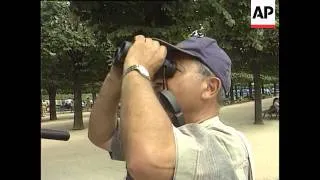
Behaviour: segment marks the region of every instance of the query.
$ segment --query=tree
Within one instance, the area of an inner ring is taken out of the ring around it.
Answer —
[[[180,1],[174,2],[167,2],[163,1],[151,2],[144,1],[136,2],[118,2],[98,1],[92,2],[72,1],[71,6],[76,9],[82,20],[90,20],[92,26],[98,27],[100,30],[101,37],[107,36],[111,40],[113,44],[117,45],[126,40],[131,40],[137,34],[144,34],[148,36],[162,38],[174,43],[178,42],[187,37],[193,30],[190,24],[183,27],[179,24],[180,20],[177,14],[182,14],[183,9],[177,7],[182,5],[184,9],[188,9],[184,2]],[[179,12],[174,13],[174,10],[178,10]]]
[[[59,19],[58,12],[62,9],[59,9],[59,4],[41,1],[41,6],[41,84],[42,88],[47,90],[49,96],[50,106],[50,120],[57,120],[56,109],[56,105],[55,100],[57,90],[60,85],[66,83],[62,81],[63,72],[60,65],[60,60],[56,52],[59,51],[62,40],[58,37],[57,33],[59,32],[58,19]]]
[[[54,54],[57,66],[60,70],[58,74],[62,74],[57,79],[63,79],[69,83],[69,87],[72,87],[74,95],[74,124],[73,129],[83,129],[82,106],[81,90],[84,83],[92,82],[101,80],[101,71],[105,72],[108,70],[107,61],[107,52],[111,45],[107,41],[97,45],[97,39],[92,29],[88,27],[86,22],[80,21],[78,16],[73,13],[69,6],[70,2],[51,2],[45,1],[41,3],[42,13],[50,17],[42,18],[42,30],[46,36],[42,35],[43,42],[42,51],[46,51],[51,52],[48,54]]]

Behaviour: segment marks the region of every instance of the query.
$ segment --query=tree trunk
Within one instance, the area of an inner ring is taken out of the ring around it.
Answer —
[[[249,82],[249,99],[252,100],[253,99],[252,90],[252,84],[253,83]]]
[[[230,90],[229,92],[225,94],[225,99],[229,99],[230,95]]]
[[[42,95],[40,95],[40,120],[43,116],[43,112],[42,99]]]
[[[84,129],[83,119],[82,112],[82,97],[81,86],[79,77],[78,72],[75,72],[74,77],[74,83],[73,87],[74,95],[74,120],[73,129],[76,130],[80,130]]]
[[[96,97],[96,93],[94,92],[93,91],[92,96],[93,103],[95,103]]]
[[[233,84],[231,81],[230,94],[230,99],[232,105],[234,102],[234,97],[233,88]]]
[[[262,82],[261,84],[262,94],[265,94],[264,88],[264,84]]]
[[[57,120],[56,107],[56,89],[57,91],[56,87],[52,86],[50,87],[49,87],[47,91],[48,91],[49,99],[49,104],[50,116],[50,120]]]
[[[274,83],[274,90],[273,95],[276,96],[277,96],[276,88],[277,86],[276,85],[278,84]]]
[[[238,92],[238,87],[239,86],[235,85],[235,92],[236,94],[235,95],[237,101],[239,99]]]
[[[241,84],[240,89],[240,97],[244,98],[243,97],[243,86]]]
[[[260,65],[257,59],[255,59],[252,61],[253,75],[254,84],[255,94],[254,92],[255,100],[255,120],[254,124],[264,124],[262,118],[262,108],[261,91],[261,87],[260,70]]]

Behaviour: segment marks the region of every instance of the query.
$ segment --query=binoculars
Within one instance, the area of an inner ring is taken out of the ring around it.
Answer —
[[[121,44],[117,49],[114,55],[114,61],[113,63],[115,66],[122,67],[126,56],[130,47],[132,46],[132,43],[128,41],[125,41],[121,43]],[[165,59],[164,63],[162,66],[155,75],[155,78],[172,78],[176,71],[176,64],[171,61],[172,60]]]
[[[179,127],[183,125],[184,123],[184,119],[183,114],[179,105],[177,104],[175,96],[168,90],[164,89],[159,94],[159,99],[161,103],[172,115],[170,118],[174,126]],[[175,73],[177,69],[175,63],[170,60],[166,58],[163,64],[156,74],[155,73],[155,78],[172,78]],[[127,41],[124,41],[117,49],[114,56],[114,63],[113,61],[114,66],[123,67],[123,65],[124,61],[129,49],[132,45],[132,43]]]

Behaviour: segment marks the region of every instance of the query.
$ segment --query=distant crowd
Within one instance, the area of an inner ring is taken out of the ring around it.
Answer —
[[[56,106],[56,111],[58,112],[69,111],[73,112],[74,110],[74,100],[72,99],[66,99],[62,100],[55,100]],[[93,104],[93,100],[88,97],[87,99],[82,101],[82,105],[83,111],[90,111],[92,108]],[[42,100],[42,116],[46,115],[44,114],[50,112],[50,101],[48,100]]]

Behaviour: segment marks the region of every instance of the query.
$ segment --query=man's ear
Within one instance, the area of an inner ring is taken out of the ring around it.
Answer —
[[[209,99],[218,95],[218,93],[221,87],[221,82],[219,78],[215,77],[208,77],[203,81],[202,86],[203,91],[201,95],[203,99]]]

